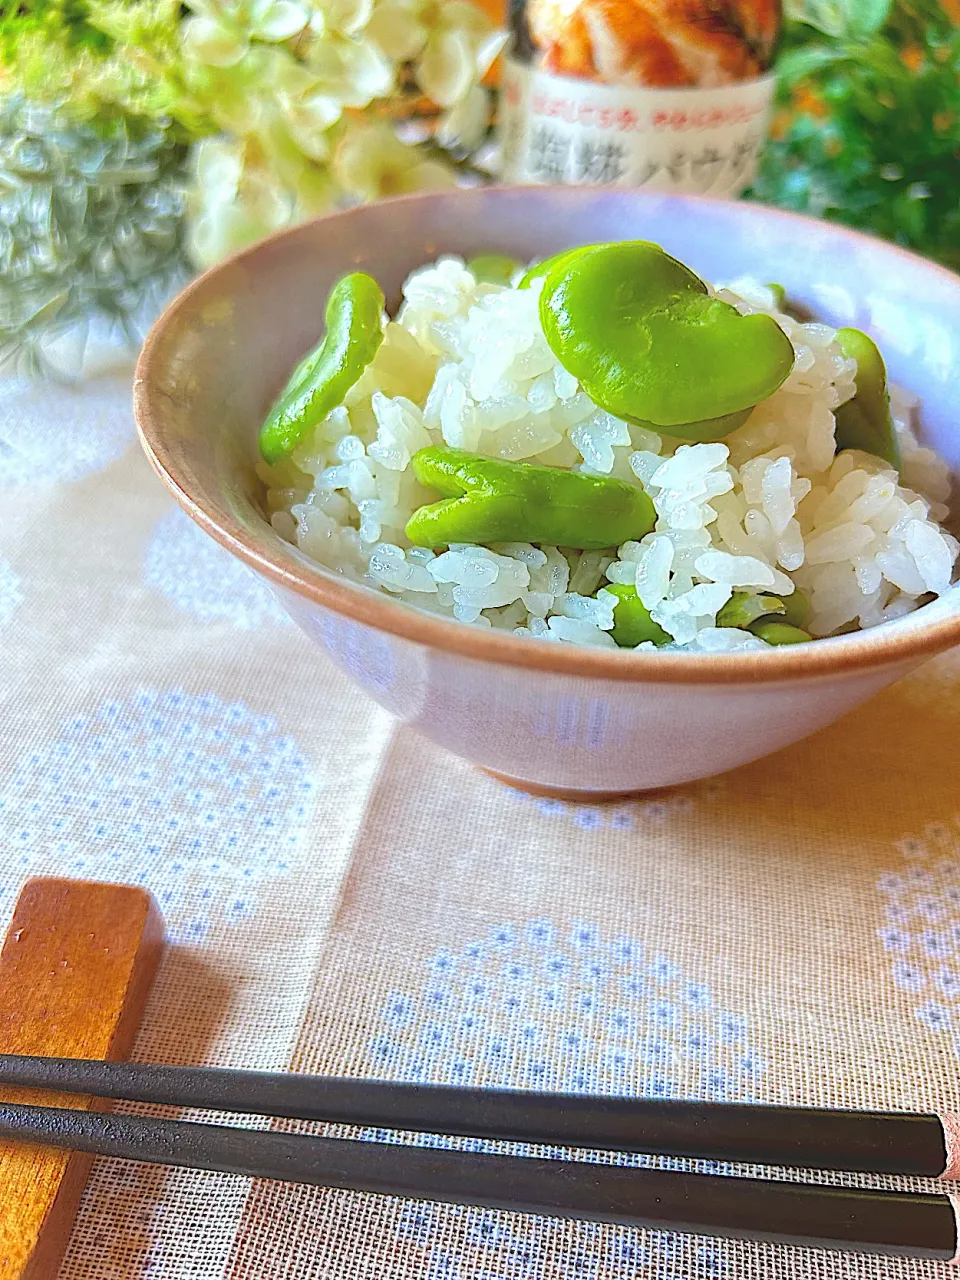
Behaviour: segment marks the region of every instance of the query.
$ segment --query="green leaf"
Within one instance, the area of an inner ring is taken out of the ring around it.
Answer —
[[[848,21],[848,33],[855,38],[866,39],[880,32],[888,21],[892,7],[892,0],[854,0],[849,4]]]
[[[957,110],[957,86],[960,69],[960,30],[938,0],[894,0],[889,6],[870,0],[838,0],[826,11],[819,0],[788,0],[795,20],[786,24],[783,54],[778,65],[780,111],[777,136],[767,142],[752,193],[756,199],[859,228],[924,253],[956,268],[960,255],[960,183],[956,161],[960,150],[960,114]],[[837,25],[840,13],[850,18],[842,36],[830,38],[812,24]],[[808,95],[794,96],[799,83],[810,89],[822,110],[812,109]]]
[[[892,0],[788,0],[786,7],[788,17],[812,27],[833,38],[867,39],[881,30],[888,20],[892,6]]]
[[[782,85],[790,89],[801,80],[827,68],[849,59],[852,53],[844,46],[832,46],[824,44],[812,44],[798,47],[783,54],[777,66],[777,73]]]
[[[844,34],[847,28],[846,17],[847,0],[787,0],[785,7],[787,17],[796,22],[800,22],[812,27],[831,37],[838,38]]]

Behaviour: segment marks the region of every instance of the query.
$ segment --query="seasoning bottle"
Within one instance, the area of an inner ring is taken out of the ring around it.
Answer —
[[[772,65],[782,23],[781,0],[510,0],[511,46],[503,69],[499,123],[503,181],[533,184],[592,184],[735,196],[750,184],[767,130],[774,96]]]

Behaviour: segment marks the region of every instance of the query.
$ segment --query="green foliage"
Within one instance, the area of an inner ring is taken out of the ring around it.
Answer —
[[[193,179],[188,210],[190,250],[198,264],[207,264],[269,232],[320,213],[339,203],[454,183],[450,157],[467,155],[484,139],[489,119],[489,98],[481,84],[506,36],[469,0],[171,0],[0,0],[0,87],[29,101],[62,109],[72,121],[106,129],[116,120],[145,122],[167,131],[175,142],[190,142]],[[393,127],[423,95],[436,107],[429,143],[420,148],[400,142]]]
[[[30,374],[46,371],[48,344],[69,332],[83,330],[89,316],[106,316],[126,331],[128,339],[135,342],[142,311],[187,273],[182,244],[184,203],[183,150],[165,130],[130,120],[78,124],[54,110],[11,97],[0,108],[0,364],[12,363]]]
[[[0,64],[5,89],[42,104],[67,105],[72,117],[81,121],[114,119],[119,116],[141,116],[153,121],[173,121],[181,138],[211,131],[185,83],[180,47],[181,0],[24,0],[0,4]]]
[[[86,47],[100,53],[108,52],[110,45],[110,39],[89,21],[89,6],[85,0],[22,0],[18,3],[4,4],[0,11],[0,39],[5,61],[9,61],[18,39],[39,35],[46,39],[52,39],[70,48]]]
[[[781,114],[751,194],[754,198],[861,228],[958,267],[960,261],[960,29],[936,0],[794,0],[778,70]]]
[[[893,0],[792,0],[788,0],[786,7],[788,18],[810,26],[824,34],[837,38],[846,37],[858,39],[868,38],[881,31],[888,19]]]

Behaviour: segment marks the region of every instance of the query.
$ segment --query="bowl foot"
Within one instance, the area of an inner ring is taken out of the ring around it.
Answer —
[[[594,804],[598,803],[622,801],[641,796],[647,798],[672,791],[672,787],[643,788],[610,791],[559,787],[519,779],[482,766],[477,766],[480,771],[514,789],[536,796],[572,802]]]

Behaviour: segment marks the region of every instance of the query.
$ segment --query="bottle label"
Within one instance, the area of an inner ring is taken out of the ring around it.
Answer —
[[[511,0],[512,48],[503,70],[499,124],[503,179],[519,183],[607,185],[729,196],[739,194],[751,181],[769,123],[775,84],[770,65],[780,25],[780,0],[731,0],[721,21],[716,4],[689,2],[671,26],[663,7],[648,0]]]

